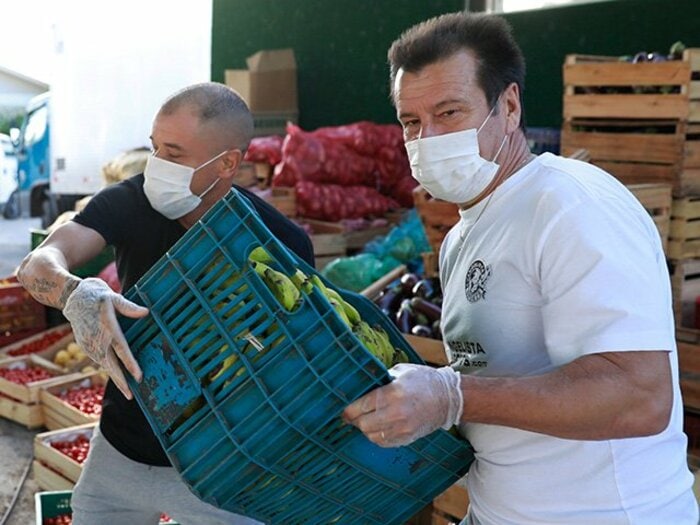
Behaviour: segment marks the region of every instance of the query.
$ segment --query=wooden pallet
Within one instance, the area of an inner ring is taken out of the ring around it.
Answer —
[[[44,424],[50,430],[55,430],[85,424],[97,422],[99,419],[99,415],[92,415],[84,413],[62,400],[58,395],[72,388],[83,386],[106,385],[106,378],[104,374],[100,372],[91,372],[93,373],[83,374],[79,377],[71,378],[40,390],[40,400],[44,417]]]
[[[563,68],[564,97],[563,101],[565,121],[575,118],[590,118],[675,119],[700,122],[700,82],[693,79],[693,73],[700,71],[700,49],[686,49],[682,60],[635,63],[620,61],[619,57],[567,54]]]

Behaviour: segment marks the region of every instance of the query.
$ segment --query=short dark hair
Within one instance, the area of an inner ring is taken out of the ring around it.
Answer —
[[[170,115],[185,105],[193,108],[202,125],[216,124],[221,130],[221,137],[227,148],[238,148],[245,152],[252,138],[254,125],[252,116],[246,103],[235,90],[223,84],[214,82],[205,82],[186,87],[170,96],[161,107],[159,114]]]
[[[485,94],[489,107],[493,107],[506,87],[513,83],[518,85],[522,112],[520,126],[524,131],[524,99],[525,61],[522,53],[512,34],[512,28],[504,18],[491,14],[459,12],[441,15],[420,23],[406,30],[391,46],[388,52],[388,57],[390,68],[390,91],[393,101],[394,93],[394,83],[399,69],[411,72],[417,72],[426,66],[448,58],[463,50],[471,50],[475,55],[478,63],[477,81]]]

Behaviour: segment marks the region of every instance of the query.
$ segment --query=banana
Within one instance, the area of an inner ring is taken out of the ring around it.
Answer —
[[[343,299],[341,295],[335,290],[331,288],[326,287],[326,291],[327,297],[334,299],[341,304],[344,310],[346,315],[350,321],[352,325],[358,324],[362,320],[359,313],[353,306]]]
[[[252,250],[249,256],[249,260],[268,265],[274,263],[274,259],[272,257],[262,246],[258,246]]]
[[[261,277],[272,293],[284,308],[289,311],[293,311],[296,306],[298,306],[297,302],[300,297],[300,292],[289,277],[280,272],[275,270],[263,263],[251,261],[251,264],[254,269]]]
[[[238,360],[238,355],[234,353],[224,359],[220,369],[211,377],[210,381],[213,382],[217,379],[229,368]]]
[[[294,275],[290,278],[296,287],[302,292],[306,293],[310,293],[313,287],[313,286],[307,275],[302,272],[301,270],[297,269]]]
[[[353,327],[353,331],[367,349],[386,366],[391,366],[391,356],[386,352],[385,347],[376,331],[371,328],[369,324],[364,321],[362,321]]]
[[[346,323],[349,328],[352,328],[353,326],[348,317],[342,304],[332,298],[328,298],[329,302],[341,319]]]
[[[384,329],[378,325],[373,328],[373,330],[376,335],[383,352],[384,356],[384,360],[385,364],[390,363],[386,366],[391,366],[393,363],[395,354],[395,350],[390,340],[388,335]]]

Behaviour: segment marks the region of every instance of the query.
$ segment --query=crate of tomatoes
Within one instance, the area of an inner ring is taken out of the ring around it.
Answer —
[[[0,278],[0,348],[16,341],[32,335],[46,328],[46,310],[45,306],[36,301],[18,282],[15,277]]]
[[[72,332],[69,324],[63,324],[27,337],[13,343],[0,348],[0,362],[9,358],[30,355],[40,355],[45,356],[53,350],[73,340]]]
[[[39,389],[43,386],[52,384],[66,377],[63,369],[38,356],[30,355],[12,358],[0,363],[0,416],[18,422],[30,428],[35,428],[43,425],[43,415],[39,400]]]
[[[43,413],[45,426],[50,430],[54,430],[98,421],[100,417],[106,381],[106,375],[96,371],[83,374],[78,377],[73,377],[47,387],[40,389],[40,397]]]
[[[81,474],[83,464],[88,454],[90,442],[96,422],[37,434],[34,439],[34,455],[33,468],[35,482],[44,490],[71,490]]]

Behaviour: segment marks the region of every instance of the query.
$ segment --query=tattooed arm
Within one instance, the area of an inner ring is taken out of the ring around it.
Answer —
[[[35,299],[43,304],[62,310],[65,306],[66,300],[81,280],[70,273],[69,269],[84,264],[100,253],[106,244],[100,233],[71,221],[58,228],[38,247],[29,254],[22,262],[17,272],[17,278],[22,285]]]
[[[60,309],[71,324],[76,341],[91,359],[107,371],[116,385],[128,399],[132,397],[122,369],[121,364],[139,381],[141,377],[141,370],[131,352],[117,320],[117,313],[131,317],[144,317],[148,310],[129,301],[119,294],[113,292],[105,282],[96,278],[81,279],[71,274],[69,270],[88,261],[97,255],[106,245],[104,238],[96,231],[70,221],[59,228],[25,258],[17,272],[18,280],[39,302]]]

